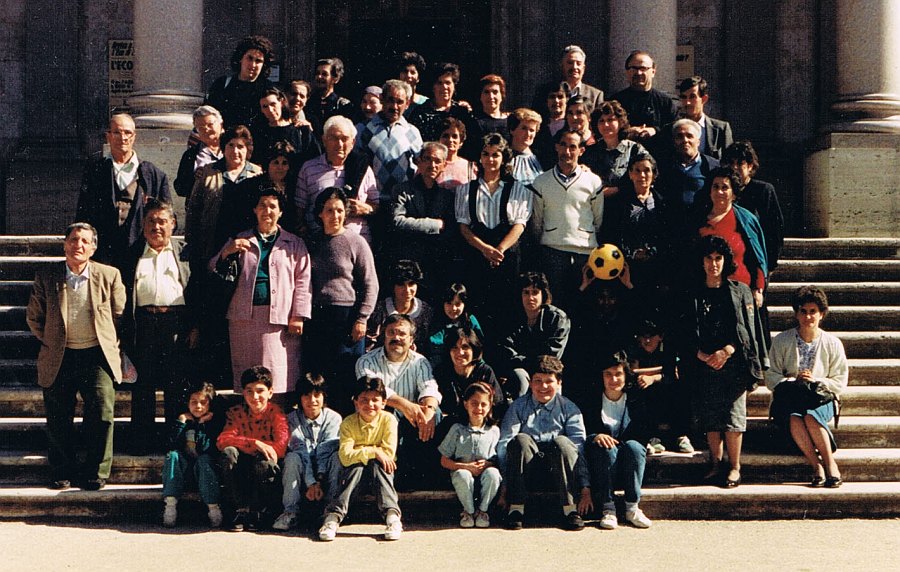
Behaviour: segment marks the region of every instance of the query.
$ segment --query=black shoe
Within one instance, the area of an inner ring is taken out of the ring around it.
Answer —
[[[509,530],[519,530],[523,528],[523,515],[520,511],[514,510],[509,513],[506,520],[506,528]]]
[[[831,476],[826,478],[824,482],[824,488],[839,488],[843,483],[842,477],[835,477]]]
[[[569,531],[579,531],[584,529],[585,525],[583,520],[581,516],[575,510],[564,517],[562,525],[562,529]]]
[[[87,480],[82,484],[81,488],[86,491],[98,491],[104,488],[106,484],[105,479],[99,478],[92,478]]]
[[[226,530],[233,532],[240,532],[244,531],[246,522],[248,517],[248,512],[237,512],[228,526]]]
[[[812,478],[809,486],[813,488],[822,488],[825,484],[825,477],[817,475]]]
[[[70,480],[66,479],[60,479],[52,481],[48,484],[48,488],[52,490],[60,490],[60,491],[69,489],[72,485]]]
[[[258,512],[251,512],[246,514],[246,518],[244,522],[244,531],[255,532],[261,530],[261,514]]]

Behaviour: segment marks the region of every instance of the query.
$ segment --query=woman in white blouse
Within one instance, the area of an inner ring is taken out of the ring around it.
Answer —
[[[842,342],[835,336],[820,329],[819,325],[828,313],[828,302],[824,291],[814,286],[803,286],[795,292],[792,303],[798,326],[780,333],[773,341],[770,353],[771,364],[765,375],[768,388],[773,391],[782,382],[796,380],[819,383],[834,395],[836,401],[848,383],[848,364]],[[834,437],[828,424],[835,414],[836,402],[832,401],[815,408],[789,414],[789,419],[775,419],[776,423],[789,428],[790,434],[813,470],[810,486],[836,488],[843,483],[833,452],[837,449]],[[778,409],[773,402],[773,409]]]

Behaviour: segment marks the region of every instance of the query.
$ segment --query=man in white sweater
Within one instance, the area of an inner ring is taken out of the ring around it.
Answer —
[[[531,186],[534,193],[531,229],[540,245],[540,264],[549,281],[556,305],[569,311],[580,283],[582,270],[592,249],[598,246],[597,235],[602,222],[604,200],[601,178],[590,171],[579,166],[579,160],[585,149],[585,143],[580,133],[562,130],[555,136],[555,147],[558,158],[557,165],[536,178]]]

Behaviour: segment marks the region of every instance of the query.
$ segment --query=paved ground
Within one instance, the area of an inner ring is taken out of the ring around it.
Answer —
[[[498,530],[420,529],[407,531],[398,543],[378,540],[379,526],[358,524],[342,528],[337,540],[330,544],[315,542],[299,534],[288,535],[232,533],[187,527],[171,531],[139,524],[105,525],[78,522],[0,521],[0,544],[3,571],[160,571],[193,570],[197,572],[323,570],[374,570],[435,572],[441,570],[547,571],[658,570],[835,570],[900,570],[900,520],[847,520],[833,521],[776,521],[754,522],[716,521],[657,521],[649,531],[624,528],[611,532],[591,528],[576,534],[545,528],[532,528],[517,532]]]

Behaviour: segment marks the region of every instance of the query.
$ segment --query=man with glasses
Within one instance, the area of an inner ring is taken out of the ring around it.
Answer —
[[[172,199],[166,174],[149,161],[141,161],[133,149],[136,136],[136,128],[132,116],[119,112],[111,117],[106,135],[111,155],[91,161],[84,172],[78,198],[76,219],[94,225],[101,239],[94,259],[113,264],[121,262],[121,255],[142,236],[142,225],[145,204],[151,197],[170,204]]]
[[[669,94],[653,88],[653,81],[656,71],[656,65],[648,52],[637,50],[630,53],[625,63],[626,75],[630,85],[610,98],[619,101],[628,114],[628,119],[631,126],[628,131],[628,137],[639,141],[648,139],[656,135],[660,128],[675,121],[677,109],[676,102]]]

